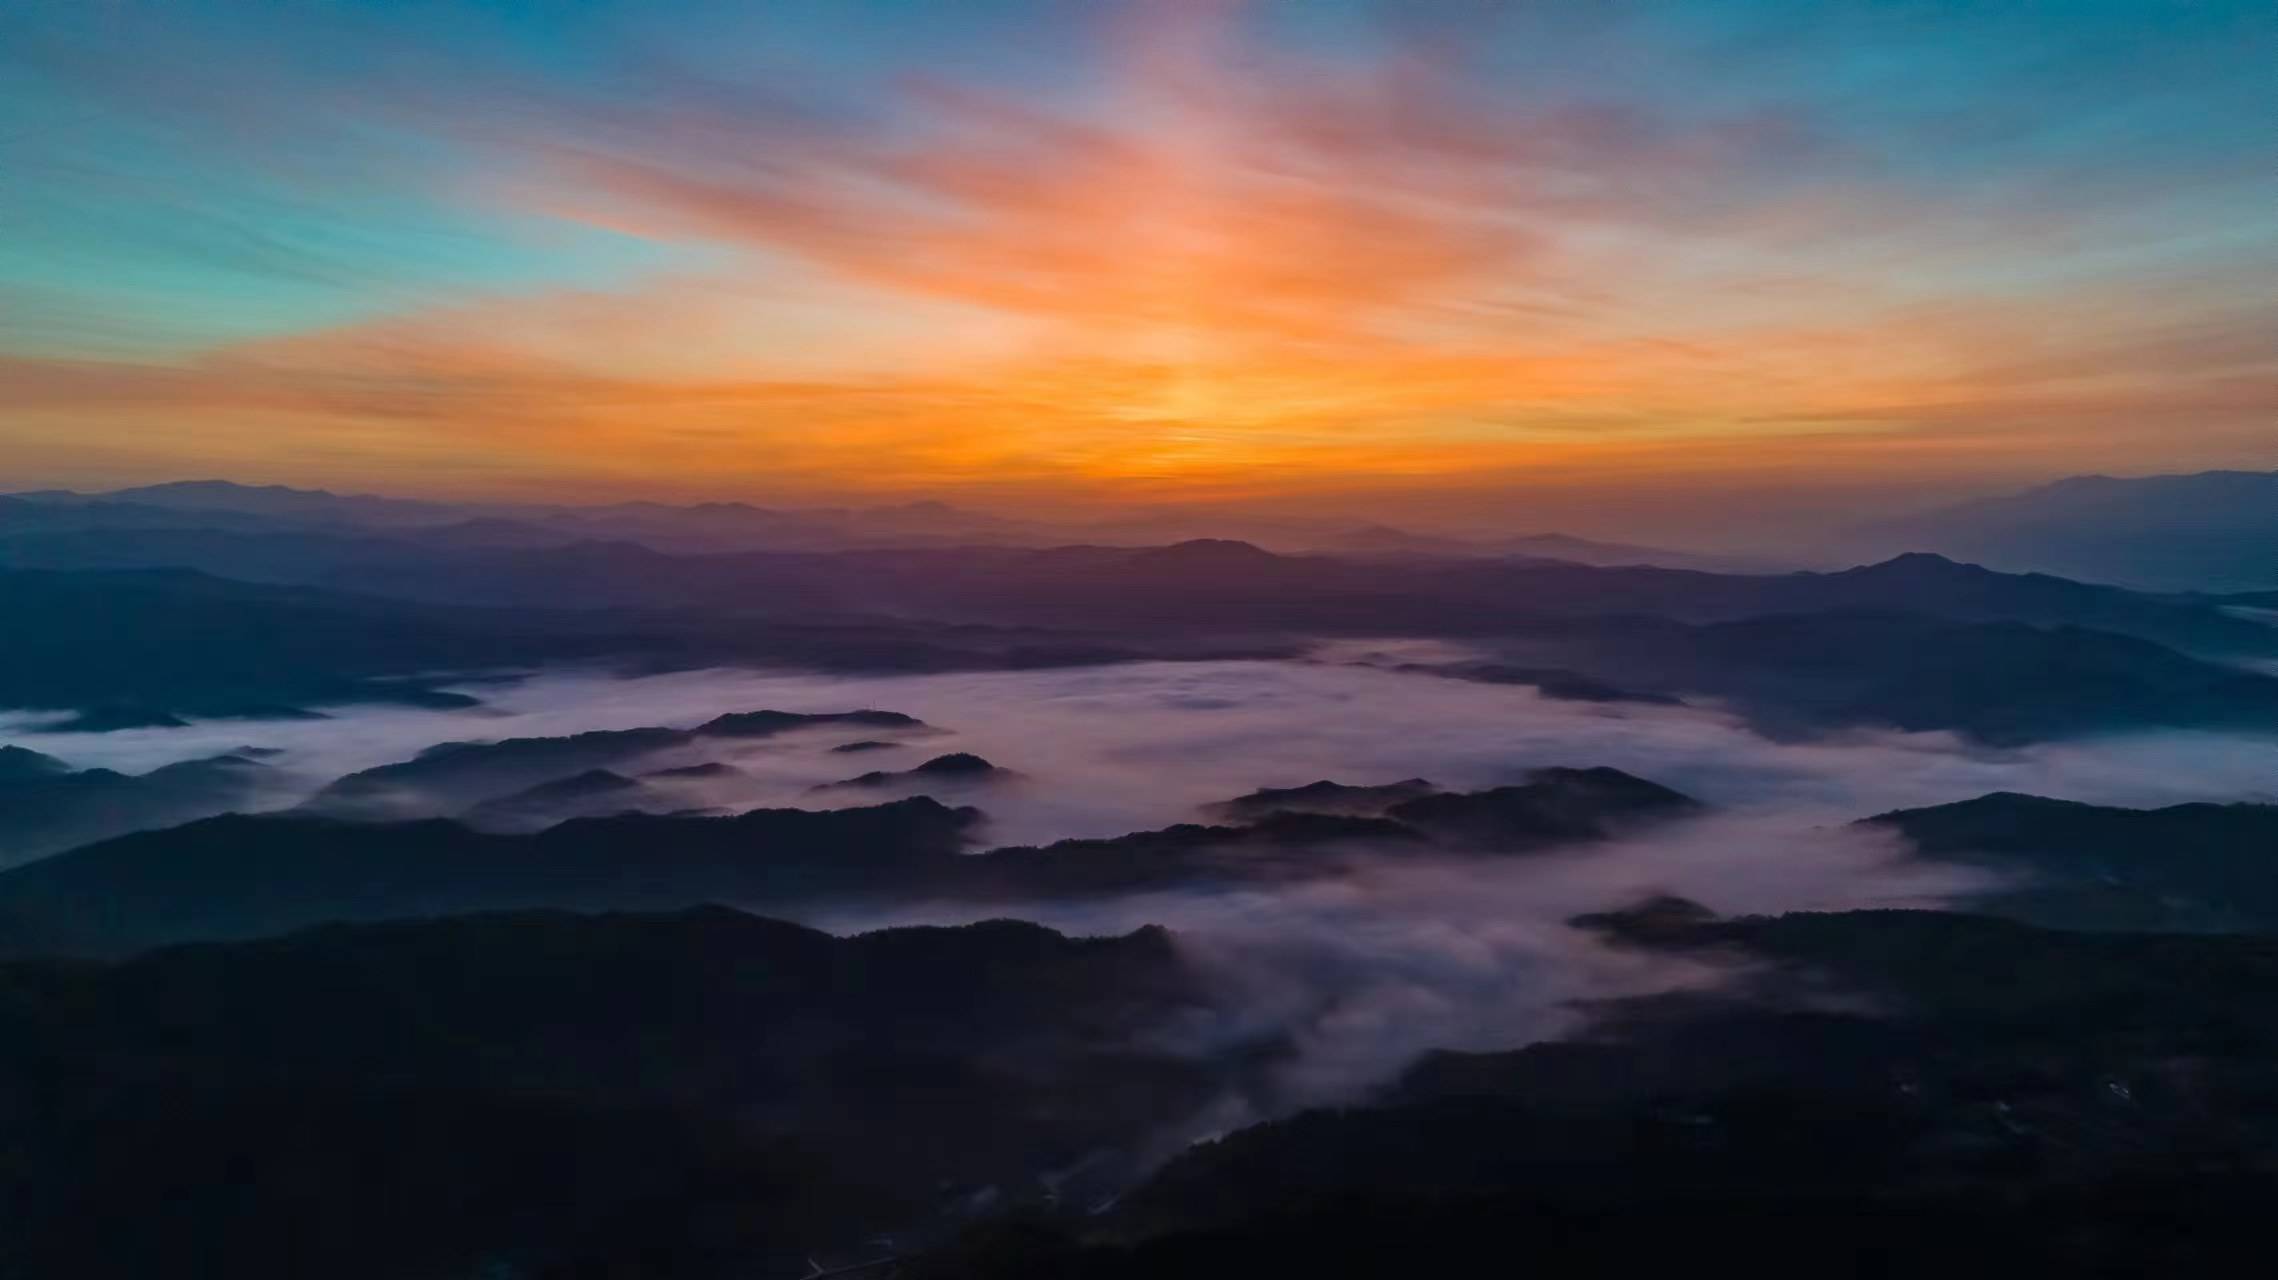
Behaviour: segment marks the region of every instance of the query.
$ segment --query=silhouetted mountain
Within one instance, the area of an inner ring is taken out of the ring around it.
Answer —
[[[1038,1195],[1045,1175],[1122,1176],[1153,1133],[1199,1109],[1220,1086],[1221,1067],[1140,1047],[1158,1024],[1212,1000],[1161,930],[1077,940],[1014,921],[836,937],[719,908],[656,916],[531,913],[326,929],[258,943],[168,949],[118,965],[0,966],[0,1101],[13,1158],[0,1163],[0,1228],[11,1274],[130,1278],[168,1271],[246,1277],[474,1275],[509,1264],[520,1274],[796,1275],[805,1256],[958,1217],[967,1204]]]
[[[635,761],[696,741],[695,733],[668,727],[594,731],[554,738],[517,738],[494,742],[447,742],[428,748],[410,760],[359,771],[333,781],[305,803],[311,811],[346,817],[387,818],[454,812],[536,788],[610,765]]]
[[[1501,558],[1543,560],[1600,567],[1645,566],[1729,573],[1761,573],[1775,567],[1743,557],[1692,553],[1665,548],[1607,542],[1557,533],[1457,536],[1422,534],[1378,524],[1310,535],[1296,534],[1265,540],[1274,549],[1328,554],[1433,559]]]
[[[1015,776],[1014,772],[995,765],[978,755],[959,752],[934,757],[908,770],[894,771],[873,771],[815,788],[819,790],[844,787],[875,788],[934,783],[965,784],[1001,780]]]
[[[928,727],[922,721],[902,713],[863,709],[836,713],[794,713],[770,710],[724,714],[698,727],[696,734],[723,737],[767,737],[799,729],[840,725],[895,729],[916,729]]]
[[[2082,475],[2020,493],[1978,500],[1870,527],[1861,536],[1881,544],[1931,548],[1996,564],[2170,590],[2239,591],[2278,587],[2278,472],[2215,471],[2196,474],[2122,478]]]
[[[1739,575],[1557,564],[1446,561],[1388,566],[1329,557],[1276,555],[1242,542],[1203,539],[1162,547],[959,548],[813,554],[670,555],[629,543],[473,551],[395,544],[352,570],[358,587],[430,598],[522,604],[512,611],[425,607],[311,593],[291,595],[191,578],[5,575],[0,596],[78,594],[64,609],[42,611],[52,638],[34,655],[60,676],[17,688],[16,705],[103,706],[102,724],[210,714],[280,715],[315,702],[420,694],[428,685],[373,686],[371,676],[599,656],[657,667],[737,661],[912,670],[1069,664],[1145,656],[1288,652],[1310,635],[1449,635],[1503,650],[1498,657],[1437,671],[1479,681],[1528,683],[1555,697],[1653,702],[1695,693],[1735,701],[1766,726],[1795,732],[1851,723],[1957,730],[2000,743],[2142,726],[2230,727],[2270,723],[2271,685],[2124,638],[2222,656],[2278,654],[2278,628],[2244,615],[2237,601],[2153,596],[2037,575],[2007,575],[1922,554],[1835,573]],[[213,634],[245,635],[241,646],[148,653],[167,636]],[[115,591],[151,625],[117,626],[99,596]],[[164,617],[132,602],[156,591],[168,597]],[[954,623],[879,622],[875,610]],[[292,556],[320,543],[312,535],[280,542]]]
[[[1593,577],[1566,570],[1534,570],[1538,590],[1556,602],[1546,607],[1565,613],[1646,613],[1694,622],[1715,622],[1772,614],[1862,611],[1905,613],[1970,622],[2002,621],[2089,628],[2145,638],[2194,652],[2216,654],[2271,652],[2272,635],[2197,601],[2150,595],[2037,574],[2007,574],[1918,552],[1838,572],[1760,576],[1689,574],[1660,570],[1607,570]]]
[[[140,531],[179,533],[194,530],[233,530],[275,534],[279,522],[266,517],[213,510],[192,515],[174,507],[60,492],[32,493],[0,496],[0,547],[20,540],[26,547],[63,551],[76,545],[95,555],[108,545],[141,549],[145,555],[157,554],[158,543],[131,536]],[[151,561],[139,560],[133,567],[151,567]]]
[[[813,590],[888,598],[904,589],[949,615],[991,613],[999,623],[789,622],[703,612],[672,614],[426,606],[171,573],[67,574],[0,571],[0,603],[28,622],[0,634],[0,706],[97,708],[110,724],[192,716],[281,716],[317,703],[385,699],[443,703],[432,673],[518,667],[549,660],[606,658],[650,669],[747,661],[846,669],[937,670],[1061,665],[1135,658],[1287,654],[1302,643],[1287,632],[1456,634],[1522,653],[1473,669],[1492,679],[1511,672],[1569,696],[1711,695],[1736,700],[1766,725],[1798,730],[1857,723],[1963,731],[1998,743],[2143,726],[2228,727],[2274,723],[2272,679],[2195,660],[2139,638],[2069,626],[1949,622],[1947,616],[1995,613],[2106,618],[2137,636],[2156,632],[2239,649],[2243,635],[2278,647],[2278,630],[2202,602],[2172,601],[2050,579],[2011,578],[1921,557],[1845,574],[1736,578],[1655,570],[1456,568],[1386,575],[1354,564],[1203,544],[1181,548],[772,558],[811,579]],[[1677,614],[1743,610],[1788,597],[1818,604],[1809,612],[1700,623],[1590,609],[1665,607]],[[1113,645],[1023,628],[1043,617],[1132,628]],[[1948,600],[1929,614],[1855,613],[1832,608],[1842,599]],[[540,579],[519,589],[556,603],[579,588]],[[732,571],[707,596],[748,599]]]
[[[187,481],[100,493],[53,491],[0,496],[0,535],[94,529],[164,528],[188,532],[223,530],[270,533],[365,532],[430,545],[463,547],[558,546],[591,541],[637,542],[657,550],[690,553],[1004,543],[1045,544],[1069,541],[1072,535],[933,502],[866,508],[773,509],[732,502],[679,505],[635,501],[596,506],[418,501],[216,481]],[[18,520],[5,508],[10,504],[43,510]],[[90,552],[99,544],[82,541],[79,549]]]
[[[1356,786],[1325,780],[1288,788],[1262,788],[1210,807],[1212,811],[1232,818],[1254,819],[1275,813],[1300,813],[1376,817],[1398,803],[1434,793],[1440,789],[1423,778],[1411,778],[1387,784]]]
[[[1274,811],[1237,826],[1184,825],[1117,837],[965,852],[983,815],[921,796],[868,807],[825,811],[759,810],[731,817],[628,813],[574,818],[533,833],[485,832],[446,819],[363,823],[302,813],[218,818],[96,843],[0,874],[0,917],[42,950],[115,952],[179,941],[254,936],[336,919],[373,920],[498,908],[661,909],[721,901],[778,910],[863,902],[1015,901],[1233,881],[1323,877],[1344,872],[1347,852],[1398,850],[1443,857],[1523,853],[1606,838],[1630,825],[1685,816],[1700,806],[1680,794],[1612,769],[1547,769],[1526,784],[1465,795],[1437,793],[1400,803],[1378,818]],[[572,783],[614,810],[617,774]]]
[[[1526,784],[1470,793],[1437,792],[1419,780],[1376,788],[1344,788],[1332,783],[1251,794],[1231,803],[1251,811],[1240,825],[1185,824],[1111,838],[1062,840],[1046,847],[1003,847],[961,862],[971,893],[1003,898],[1123,892],[1197,883],[1306,879],[1340,873],[1353,855],[1467,856],[1521,854],[1604,839],[1626,827],[1686,816],[1702,809],[1692,798],[1613,768],[1533,770]],[[1425,789],[1383,805],[1381,815],[1337,810],[1340,803],[1364,810],[1416,784]],[[1251,800],[1281,795],[1328,808],[1326,812]]]
[[[160,527],[179,530],[375,530],[393,537],[453,546],[555,546],[584,541],[636,542],[660,551],[694,554],[747,551],[797,551],[994,546],[1035,548],[1076,544],[1145,547],[1195,540],[1242,541],[1277,551],[1436,559],[1533,558],[1594,565],[1653,565],[1718,572],[1761,572],[1762,561],[1545,533],[1421,533],[1380,524],[1245,514],[1221,509],[1157,512],[1078,524],[1007,518],[928,500],[887,506],[774,508],[735,501],[676,505],[642,500],[596,505],[417,501],[217,481],[187,481],[100,493],[56,491],[0,495],[0,507],[12,502],[79,513],[80,527]],[[0,511],[0,538],[12,527]]]
[[[852,754],[899,748],[906,744],[872,739],[864,739],[838,744],[829,749],[832,754]]]
[[[711,902],[782,903],[928,887],[954,869],[978,813],[919,798],[835,811],[759,810],[732,817],[665,817],[633,814],[572,820],[533,834],[484,833],[445,819],[367,824],[306,815],[225,816],[95,843],[0,873],[0,918],[14,921],[43,945],[78,951],[121,952],[168,942],[272,934],[327,920],[371,920],[529,907],[589,909],[670,909]]]
[[[909,607],[946,618],[1039,624],[1386,635],[1529,635],[1553,622],[1640,615],[1704,625],[1773,614],[1878,611],[1970,622],[2003,621],[2091,628],[2144,638],[2204,654],[2278,655],[2278,630],[2227,614],[2212,601],[2144,594],[2037,575],[2006,575],[1921,554],[1834,573],[1735,575],[1652,568],[1603,568],[1551,563],[1444,563],[1388,567],[1321,556],[1277,556],[1238,544],[1203,543],[1185,550],[1067,547],[1046,551],[982,550],[840,557],[841,574]],[[781,557],[768,571],[811,579],[812,570]]]
[[[360,494],[348,495],[276,485],[245,485],[219,479],[162,483],[85,496],[90,500],[175,508],[195,512],[218,511],[260,516],[278,516],[346,523],[419,523],[448,518],[455,510],[446,504]]]
[[[13,624],[0,630],[0,708],[95,709],[110,717],[259,717],[292,714],[312,704],[391,701],[434,707],[472,706],[472,697],[438,691],[439,673],[484,673],[548,662],[604,660],[649,671],[739,663],[800,666],[822,670],[919,671],[1025,668],[1141,659],[1286,655],[1295,645],[1203,636],[1116,640],[1017,627],[957,626],[894,619],[754,617],[732,610],[647,613],[573,607],[582,589],[577,580],[531,585],[527,607],[489,608],[432,605],[304,588],[255,585],[184,571],[74,573],[0,570],[0,613]]]
[[[0,745],[0,783],[13,783],[28,780],[61,776],[71,772],[70,766],[52,757],[21,747],[10,745]]]
[[[437,580],[446,585],[465,573],[467,565],[491,563],[506,550],[533,544],[477,538],[460,542],[441,531],[326,525],[305,526],[244,516],[218,521],[212,516],[174,511],[158,511],[173,523],[135,523],[116,528],[98,522],[99,515],[119,508],[98,504],[55,511],[88,512],[66,527],[40,528],[57,523],[53,518],[37,523],[0,521],[0,564],[11,568],[68,571],[187,569],[240,581],[388,594],[376,588],[451,566],[461,567]],[[533,545],[562,546],[562,540],[552,538]],[[438,593],[413,591],[405,594],[426,599]]]
[[[1750,574],[1634,565],[1606,567],[1537,558],[1415,557],[1393,567],[1376,560],[1276,554],[1234,539],[1195,539],[1166,546],[901,544],[733,551],[630,536],[608,520],[524,511],[521,525],[572,531],[554,545],[521,535],[445,537],[431,528],[343,525],[278,529],[102,529],[9,535],[0,512],[0,563],[53,568],[182,566],[250,580],[327,586],[439,603],[719,611],[819,619],[876,613],[1093,631],[1151,629],[1399,634],[1489,634],[1544,617],[1644,613],[1700,623],[1776,613],[1858,609],[1913,612],[1962,620],[2084,626],[2148,638],[2196,652],[2278,654],[2278,635],[2201,600],[2152,596],[2036,575],[2007,575],[1920,555],[1837,573]],[[735,521],[773,520],[780,514],[739,507]],[[710,508],[657,508],[686,520]]]
[[[607,766],[635,763],[712,740],[766,738],[801,729],[847,725],[890,728],[924,728],[923,722],[899,713],[873,710],[811,714],[765,710],[721,715],[690,730],[661,727],[593,731],[558,737],[508,739],[491,742],[447,742],[425,749],[412,759],[359,771],[331,782],[307,802],[307,809],[337,816],[379,818],[448,814],[518,794],[543,798],[537,788]],[[959,771],[952,763],[930,771],[945,775]],[[678,776],[700,776],[683,770]]]
[[[468,809],[463,817],[470,824],[483,829],[533,829],[576,817],[595,817],[648,809],[657,795],[638,781],[605,769],[594,769],[484,801]]]
[[[1954,804],[1884,813],[1866,821],[1902,832],[1924,855],[1984,865],[2022,877],[2025,883],[2005,887],[1989,898],[1986,908],[2066,927],[2278,930],[2278,804],[2186,804],[2148,810],[2091,805],[2011,793],[1997,793]]]
[[[1618,680],[1730,699],[1770,731],[1801,731],[1833,725],[1882,725],[1911,730],[1952,729],[1993,743],[2012,744],[2107,730],[2155,727],[2239,728],[2278,725],[2278,679],[2239,668],[2197,660],[2143,639],[2070,627],[2045,628],[2016,623],[1957,624],[1917,615],[1834,612],[1764,617],[1697,627],[1644,619],[1586,621],[1539,641]]]
[[[218,814],[246,804],[262,791],[268,768],[243,756],[227,755],[175,763],[135,776],[104,769],[74,770],[62,761],[19,747],[0,745],[0,866],[22,862],[93,841]]]
[[[1500,553],[1542,558],[1602,567],[1645,566],[1731,573],[1766,573],[1773,569],[1756,558],[1680,551],[1667,548],[1608,542],[1557,533],[1545,533],[1489,538],[1486,544]]]
[[[404,701],[425,705],[469,705],[472,699],[440,693],[411,673],[447,669],[472,670],[527,662],[544,654],[567,657],[601,648],[570,637],[542,640],[502,617],[442,612],[293,588],[263,587],[173,571],[77,574],[0,571],[0,609],[11,621],[0,633],[0,706],[91,709],[104,724],[161,723],[172,713],[210,717],[256,717],[290,712],[309,702]]]
[[[1605,766],[1585,769],[1547,768],[1530,771],[1527,783],[1468,793],[1438,792],[1403,801],[1386,810],[1387,817],[1445,839],[1453,839],[1495,851],[1522,851],[1560,843],[1603,839],[1621,822],[1680,816],[1702,809],[1698,801],[1666,787]]]
[[[704,779],[739,776],[743,772],[730,764],[715,761],[691,765],[667,768],[650,771],[645,777],[660,779]]]
[[[1121,894],[1178,887],[1309,879],[1339,874],[1350,857],[1409,849],[1424,851],[1424,836],[1415,828],[1383,818],[1276,811],[1240,825],[1184,824],[1114,837],[1065,839],[1045,846],[1006,846],[968,857],[958,866],[957,890],[963,895],[998,901]]]
[[[522,513],[522,518],[576,539],[635,541],[661,550],[690,553],[772,550],[824,551],[863,548],[1013,544],[1037,545],[1069,540],[1045,527],[931,502],[864,508],[817,508],[773,509],[731,502],[679,506],[634,502],[587,508],[559,507]]]

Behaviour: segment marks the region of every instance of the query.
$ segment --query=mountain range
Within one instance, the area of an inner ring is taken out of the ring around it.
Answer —
[[[1286,556],[1219,540],[1134,549],[1093,547],[697,556],[597,544],[533,552],[455,554],[362,576],[356,589],[243,583],[184,569],[0,571],[0,601],[20,623],[0,634],[0,707],[75,711],[89,729],[190,718],[306,716],[329,704],[381,701],[471,707],[482,679],[553,662],[600,662],[640,671],[773,663],[834,670],[928,671],[1069,666],[1133,660],[1296,656],[1324,636],[1447,637],[1482,649],[1483,659],[1427,673],[1540,686],[1548,696],[1667,704],[1699,695],[1732,700],[1765,725],[1794,730],[1855,724],[1955,730],[2009,743],[2129,726],[2221,726],[2278,723],[2278,681],[2251,666],[2278,657],[2278,629],[2222,601],[1999,573],[1919,553],[1836,573],[1721,575],[1664,569],[1444,561],[1399,566],[1321,556]]]
[[[2002,568],[2029,569],[2162,590],[2249,591],[2278,588],[2278,472],[2215,471],[2193,474],[2121,478],[2097,475],[2073,477],[2019,493],[1976,500],[1870,526],[1858,533],[1865,545],[1939,551]]]
[[[803,551],[962,545],[1050,546],[1083,543],[1145,546],[1211,534],[1236,535],[1287,551],[1319,551],[1385,557],[1545,558],[1597,564],[1650,564],[1739,570],[1764,562],[1553,534],[1422,534],[1385,525],[1172,510],[1085,523],[1011,519],[928,501],[869,507],[769,508],[738,502],[675,504],[641,501],[588,506],[483,502],[451,503],[206,480],[173,482],[96,493],[50,490],[0,495],[0,539],[18,555],[37,547],[52,555],[101,555],[103,539],[69,535],[128,534],[138,530],[291,532],[306,536],[366,533],[426,545],[462,548],[532,548],[586,541],[633,542],[672,552]]]
[[[836,810],[760,809],[724,817],[617,812],[565,820],[594,784],[578,767],[594,744],[568,737],[547,762],[559,781],[580,781],[577,795],[550,797],[554,822],[536,831],[488,831],[444,818],[356,821],[310,812],[219,816],[100,841],[0,872],[0,952],[119,953],[174,942],[260,936],[320,923],[532,908],[660,910],[727,902],[776,910],[953,900],[1007,903],[1203,885],[1332,876],[1343,870],[1338,851],[1385,846],[1455,857],[1498,856],[1596,842],[1640,825],[1693,815],[1699,803],[1668,788],[1608,768],[1538,770],[1523,784],[1471,792],[1428,790],[1369,817],[1328,817],[1274,806],[1227,826],[1186,825],[1106,839],[973,851],[985,814],[923,795]],[[481,802],[533,804],[527,790]],[[454,813],[475,793],[453,792],[445,806]],[[602,795],[631,805],[616,787]]]
[[[0,877],[0,1275],[725,1280],[746,1275],[1113,1278],[1436,1273],[1500,1267],[1622,1276],[1729,1262],[1772,1273],[2200,1274],[2261,1246],[2278,1177],[2278,806],[2239,781],[2278,729],[2278,597],[2161,569],[2153,507],[2191,501],[2244,540],[2256,478],[2086,483],[1953,515],[1952,527],[2042,540],[1965,564],[1926,535],[1869,564],[1798,572],[1560,538],[1289,525],[1170,537],[1002,520],[929,504],[861,510],[449,504],[207,482],[0,498],[1,712]],[[2097,571],[2098,545],[2055,536],[2136,510],[2143,573]],[[2045,572],[2060,544],[2083,556],[2080,579]],[[2253,585],[2245,553],[2201,571]],[[2123,807],[2120,792],[2224,801]]]

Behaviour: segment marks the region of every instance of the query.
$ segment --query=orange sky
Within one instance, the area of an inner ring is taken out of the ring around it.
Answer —
[[[537,98],[481,121],[371,85],[353,103],[398,131],[445,138],[485,161],[436,180],[435,200],[509,222],[525,240],[603,236],[660,252],[659,268],[603,283],[436,289],[348,320],[194,343],[130,359],[54,350],[0,356],[0,441],[11,469],[63,484],[210,475],[400,491],[721,496],[960,494],[1008,506],[1624,484],[2001,482],[2085,470],[2160,470],[2273,461],[2272,307],[2209,256],[2181,261],[2118,234],[2145,216],[2135,202],[2071,203],[2045,181],[1977,189],[1934,183],[1866,154],[1840,123],[1778,99],[1677,112],[1574,92],[1514,98],[1447,51],[1402,45],[1325,57],[1244,45],[1223,6],[1167,5],[1116,29],[1104,75],[1078,95],[900,74],[851,118],[690,91],[568,104]]]

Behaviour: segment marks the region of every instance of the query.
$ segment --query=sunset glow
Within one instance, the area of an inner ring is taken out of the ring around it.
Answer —
[[[8,19],[9,221],[0,352],[0,448],[11,473],[61,485],[199,472],[454,493],[633,490],[664,495],[953,494],[1018,506],[1104,499],[1257,499],[1678,477],[1704,485],[2038,478],[2070,471],[2267,463],[2278,394],[2277,167],[2266,9],[2181,5],[2153,55],[2093,11],[2059,21],[1938,6],[1619,5],[1590,20],[1530,6],[1287,6],[1186,2],[909,13],[890,5],[690,9],[668,24],[601,4],[549,15],[333,5],[279,23],[225,6],[37,5]]]

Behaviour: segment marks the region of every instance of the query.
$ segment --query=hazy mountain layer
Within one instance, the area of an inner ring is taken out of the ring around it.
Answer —
[[[2077,476],[2024,492],[1969,502],[1869,528],[1864,534],[1880,545],[1936,550],[2008,568],[2031,569],[2164,590],[2242,591],[2278,588],[2278,472],[2215,471],[2196,474],[2137,477]]]

